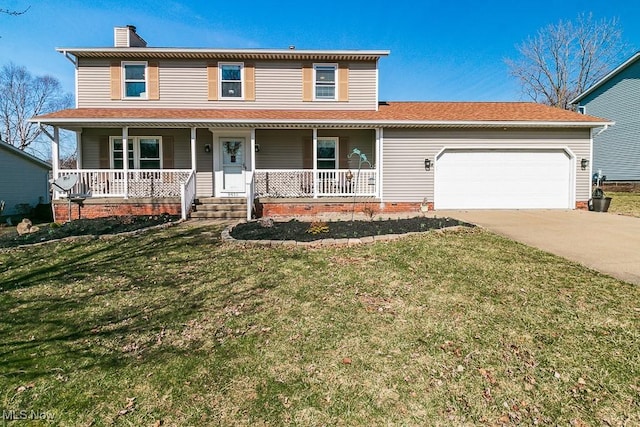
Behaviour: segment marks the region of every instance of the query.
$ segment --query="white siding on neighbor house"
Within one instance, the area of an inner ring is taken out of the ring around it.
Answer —
[[[0,200],[5,200],[5,209],[2,213],[3,216],[21,213],[18,205],[26,204],[33,208],[39,203],[49,203],[49,170],[38,164],[26,159],[20,155],[0,147]]]
[[[583,171],[580,166],[580,158],[589,158],[590,144],[590,129],[564,130],[507,129],[503,130],[477,129],[455,130],[423,129],[384,129],[383,157],[384,161],[383,180],[384,202],[421,202],[426,198],[428,202],[434,202],[434,179],[436,164],[436,155],[445,148],[467,148],[472,147],[485,148],[490,147],[495,148],[504,147],[517,148],[566,147],[576,156],[576,201],[587,201],[590,197],[590,183],[589,168]],[[424,161],[427,157],[433,163],[430,171],[425,170]],[[540,173],[544,175],[545,165],[540,164]]]
[[[349,102],[327,101],[305,102],[302,99],[302,63],[293,61],[255,61],[255,101],[231,100],[208,101],[207,65],[211,61],[159,60],[159,100],[111,100],[110,79],[110,60],[81,59],[77,75],[78,83],[77,96],[79,108],[182,108],[255,109],[278,109],[369,110],[377,108],[377,75],[375,62],[349,62]]]

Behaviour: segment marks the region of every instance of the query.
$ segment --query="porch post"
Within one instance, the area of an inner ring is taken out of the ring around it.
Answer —
[[[318,182],[317,159],[317,143],[318,141],[317,128],[312,128],[312,137],[313,145],[312,143],[313,159],[313,198],[318,198]]]
[[[194,127],[192,128],[191,129],[191,141],[190,139],[191,147],[191,168],[194,172],[196,169],[196,128]]]
[[[376,161],[376,196],[380,199],[380,203],[383,203],[383,190],[382,186],[383,170],[383,128],[376,128],[376,151],[375,155]]]
[[[52,169],[53,179],[57,179],[59,176],[59,166],[60,162],[59,149],[59,129],[56,125],[54,128],[54,136],[52,142]]]
[[[76,133],[76,147],[77,152],[76,169],[82,169],[83,165],[82,152],[82,129],[80,129],[75,131]]]
[[[129,188],[129,171],[128,162],[129,158],[128,147],[128,127],[123,127],[122,132],[123,156],[123,163],[124,185],[124,199],[128,198]]]
[[[255,156],[256,150],[255,152],[256,142],[256,133],[255,128],[251,128],[250,145],[251,167],[251,171],[255,173],[255,169],[256,161]]]

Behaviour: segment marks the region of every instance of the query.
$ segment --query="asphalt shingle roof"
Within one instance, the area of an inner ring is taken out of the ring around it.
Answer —
[[[306,121],[335,121],[344,124],[350,121],[380,123],[391,122],[395,123],[408,122],[458,123],[463,122],[532,122],[583,123],[608,122],[604,119],[534,103],[520,102],[391,102],[381,104],[378,111],[350,110],[287,110],[267,109],[245,110],[221,109],[135,108],[80,108],[63,110],[37,117],[32,120],[45,123],[75,120],[84,121],[89,120],[152,121],[235,121],[239,122],[274,121],[284,122],[289,121],[301,122]]]

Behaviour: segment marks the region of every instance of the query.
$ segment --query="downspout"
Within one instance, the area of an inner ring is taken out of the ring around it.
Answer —
[[[61,52],[67,60],[68,60],[74,65],[75,95],[75,108],[79,108],[78,101],[78,58],[70,54],[69,54],[66,50]]]

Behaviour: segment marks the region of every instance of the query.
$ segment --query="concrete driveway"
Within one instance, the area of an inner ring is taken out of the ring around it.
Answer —
[[[608,213],[600,213],[577,210],[467,210],[463,211],[441,210],[434,212],[439,216],[448,216],[478,225],[488,230],[517,241],[563,257],[627,282],[640,284],[640,218],[624,216]]]

